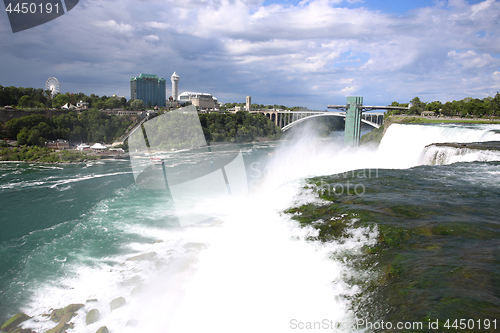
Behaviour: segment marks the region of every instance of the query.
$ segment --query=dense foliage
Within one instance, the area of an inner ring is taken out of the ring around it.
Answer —
[[[34,146],[30,147],[26,146],[21,146],[23,147],[6,148],[0,149],[0,161],[26,161],[50,163],[61,162],[77,162],[86,160],[99,158],[100,157],[88,155],[78,152],[65,150],[58,152],[54,152],[49,148]]]
[[[128,145],[131,150],[141,149],[145,149],[145,145],[155,150],[188,149],[203,146],[207,142],[229,142],[233,143],[244,142],[251,142],[260,137],[264,137],[272,139],[278,139],[281,134],[281,130],[263,114],[251,114],[247,112],[240,111],[234,114],[230,113],[207,113],[203,114],[173,111],[162,114],[144,124],[143,132],[146,138],[146,143],[143,142],[144,135],[134,135],[129,137]]]
[[[97,95],[92,94],[88,96],[83,93],[72,93],[58,94],[50,99],[51,92],[41,89],[17,87],[12,86],[8,87],[4,87],[0,85],[0,107],[9,106],[21,109],[27,108],[32,109],[41,109],[60,108],[68,103],[74,105],[81,101],[89,103],[89,108],[99,109],[115,109],[120,108],[127,109],[131,109],[132,100],[127,101],[125,98],[118,98],[114,96],[109,97],[105,95],[101,97]],[[142,101],[140,105],[142,109]]]
[[[416,97],[410,102],[411,106],[408,111],[392,111],[388,114],[400,114],[419,115],[425,111],[432,111],[436,113],[436,115],[451,116],[457,116],[464,117],[468,116],[479,117],[500,116],[500,93],[496,93],[495,97],[488,97],[483,99],[473,98],[468,98],[458,101],[447,102],[444,104],[439,101],[435,101],[427,103],[421,101],[419,97]],[[410,104],[401,104],[397,102],[393,102],[390,106],[403,106],[407,107]]]
[[[234,114],[223,114],[217,113],[199,114],[200,121],[207,141],[228,142],[246,142],[255,140],[258,137],[267,137],[273,139],[278,139],[281,134],[281,130],[270,120],[264,114],[254,114],[240,111]]]
[[[377,146],[380,142],[384,134],[384,125],[382,125],[379,129],[375,128],[371,131],[367,133],[360,138],[360,144],[362,145],[370,143],[377,144]]]
[[[17,106],[21,108],[47,108],[51,107],[51,102],[49,98],[50,91],[45,91],[42,89],[27,88],[17,87],[4,87],[0,85],[0,107],[9,106]]]
[[[19,145],[44,146],[44,143],[49,140],[64,139],[74,142],[103,142],[110,143],[122,134],[132,122],[131,117],[110,115],[96,110],[89,110],[78,114],[71,112],[50,118],[40,114],[31,115],[20,118],[15,118],[6,122],[4,126],[4,135],[8,138],[13,139],[17,139]]]

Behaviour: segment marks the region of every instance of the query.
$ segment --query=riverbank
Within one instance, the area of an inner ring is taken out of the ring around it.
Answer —
[[[10,147],[0,148],[0,162],[24,162],[47,163],[82,163],[94,160],[106,160],[129,159],[129,153],[98,153],[91,151],[60,150],[56,151],[45,147],[32,146],[23,146],[19,147]],[[240,143],[262,143],[276,140],[275,138],[265,137],[256,137],[253,141],[245,142]],[[228,142],[212,142],[212,144],[232,144]]]
[[[109,156],[93,155],[76,151],[64,150],[56,151],[46,148],[41,148],[37,146],[23,146],[21,147],[8,147],[0,150],[0,161],[21,162],[55,163],[74,163],[85,162],[91,160],[95,160],[107,157]]]

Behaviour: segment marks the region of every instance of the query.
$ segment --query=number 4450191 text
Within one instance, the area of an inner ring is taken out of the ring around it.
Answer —
[[[53,12],[59,13],[59,4],[57,3],[53,5],[50,3],[46,3],[45,5],[41,4],[31,3],[17,3],[13,9],[12,4],[13,3],[9,3],[6,8],[6,10],[9,14],[13,12],[25,14],[29,13],[34,14],[38,13],[41,14],[45,13],[49,14]]]

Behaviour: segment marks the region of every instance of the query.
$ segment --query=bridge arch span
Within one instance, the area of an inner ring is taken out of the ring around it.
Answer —
[[[333,116],[345,118],[346,117],[344,113],[328,112],[323,113],[311,115],[294,121],[283,127],[282,130],[284,132],[288,130],[292,127],[302,122],[312,118],[318,117],[329,116]],[[363,119],[360,121],[371,126],[375,128],[380,128],[380,125],[370,121]]]

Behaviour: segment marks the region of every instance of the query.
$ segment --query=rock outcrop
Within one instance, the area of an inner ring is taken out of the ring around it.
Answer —
[[[109,331],[107,327],[105,326],[101,327],[95,332],[98,333],[109,333]]]
[[[100,316],[100,314],[98,310],[97,309],[93,309],[87,314],[86,319],[86,324],[89,325],[99,320]]]
[[[111,311],[112,311],[125,305],[126,303],[126,301],[124,297],[120,297],[113,299],[110,303],[110,307]]]
[[[11,332],[21,323],[31,318],[31,317],[23,313],[18,313],[12,317],[4,323],[1,327],[1,331],[6,332]]]

